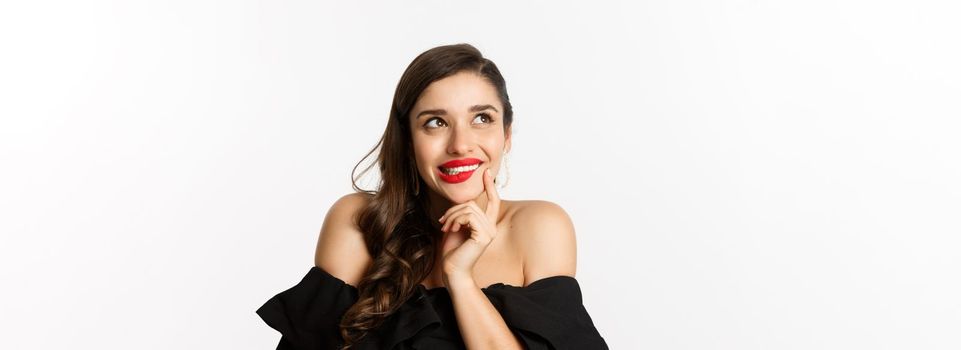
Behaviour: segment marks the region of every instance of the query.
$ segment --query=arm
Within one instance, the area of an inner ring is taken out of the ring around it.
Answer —
[[[517,231],[524,233],[512,238],[511,244],[519,248],[524,256],[524,264],[525,286],[542,278],[560,275],[574,276],[576,267],[576,244],[573,223],[565,211],[559,205],[546,201],[537,201],[515,214],[514,225],[523,229]],[[458,325],[468,349],[525,349],[524,345],[507,326],[503,318],[471,276],[444,275],[453,302]]]
[[[524,347],[508,327],[502,317],[484,293],[476,284],[472,276],[445,275],[445,281],[451,296],[458,325],[466,345],[469,350],[492,349],[524,349]]]
[[[354,222],[354,217],[367,203],[366,195],[358,193],[353,193],[343,196],[332,204],[326,215],[319,235],[314,258],[314,265],[352,286],[356,287],[362,278],[366,269],[373,260],[367,250],[363,234]]]
[[[525,286],[535,281],[548,277],[561,275],[575,277],[577,257],[576,250],[576,239],[574,225],[570,217],[563,208],[556,204],[548,201],[539,200],[518,212],[515,219],[515,226],[523,228],[523,234],[516,235],[514,244],[520,248],[524,257],[524,265]]]

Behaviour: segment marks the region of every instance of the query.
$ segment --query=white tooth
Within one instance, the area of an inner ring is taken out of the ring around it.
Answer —
[[[474,165],[468,166],[464,166],[453,168],[447,169],[446,173],[447,172],[450,175],[455,175],[465,171],[468,171],[476,169],[479,167],[479,163]]]

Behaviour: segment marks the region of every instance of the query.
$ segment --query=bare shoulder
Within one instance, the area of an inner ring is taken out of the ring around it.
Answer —
[[[333,203],[327,213],[320,231],[315,254],[315,265],[332,275],[352,286],[356,287],[363,276],[372,260],[366,246],[363,234],[355,223],[356,215],[366,206],[370,199],[370,195],[363,193],[351,193],[343,196]]]
[[[567,212],[558,204],[543,200],[517,201],[515,211],[512,218],[513,243],[520,251],[523,257],[523,266],[525,278],[525,286],[535,281],[548,277],[563,275],[574,277],[576,272],[576,240],[573,222]]]

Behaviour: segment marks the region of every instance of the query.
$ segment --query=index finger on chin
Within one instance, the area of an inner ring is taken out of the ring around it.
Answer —
[[[486,210],[488,215],[496,219],[496,216],[499,211],[500,199],[495,186],[493,182],[493,176],[489,167],[485,172],[485,177],[484,181],[485,185],[485,190],[487,194],[488,201]]]

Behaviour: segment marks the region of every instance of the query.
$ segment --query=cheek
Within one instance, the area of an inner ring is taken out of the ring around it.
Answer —
[[[495,139],[485,143],[485,151],[492,157],[500,158],[504,150],[505,144],[504,139]]]
[[[426,142],[415,141],[413,145],[413,150],[415,155],[415,159],[419,168],[431,167],[434,162],[436,162],[438,156],[436,146]]]

